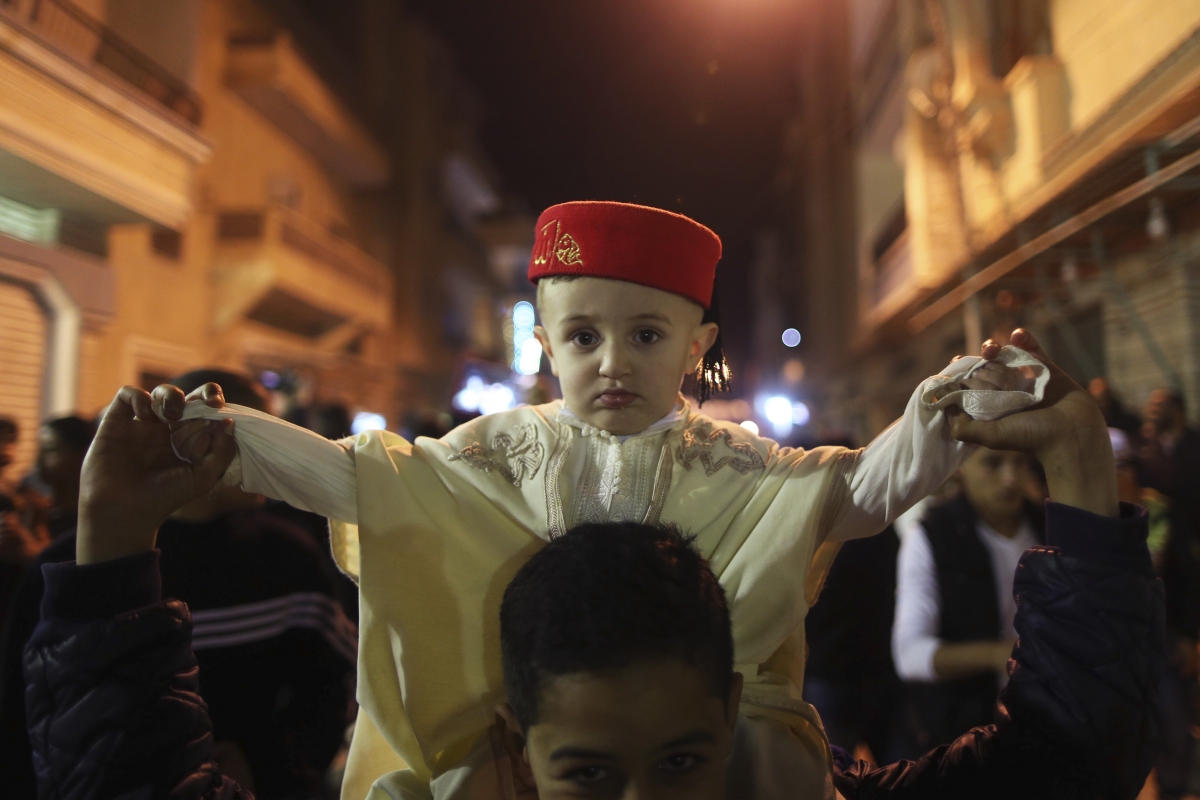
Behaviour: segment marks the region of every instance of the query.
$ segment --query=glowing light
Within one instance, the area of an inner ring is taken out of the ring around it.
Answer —
[[[759,426],[752,420],[747,420],[740,423],[740,426],[757,436],[760,432]]]
[[[516,371],[522,375],[536,375],[540,369],[543,350],[539,341],[535,338],[530,337],[523,342],[520,349],[519,356],[516,360]]]
[[[808,424],[811,418],[811,413],[807,405],[802,402],[796,402],[792,404],[792,416],[791,420],[794,425],[801,427]]]
[[[535,324],[536,317],[534,308],[532,304],[526,301],[520,301],[513,306],[512,319],[514,328],[532,330]]]
[[[515,394],[511,388],[503,384],[491,384],[485,388],[480,397],[479,404],[479,411],[482,415],[486,415],[512,409],[516,403]]]
[[[769,422],[777,428],[791,426],[793,413],[792,402],[789,398],[781,396],[768,397],[764,404],[764,413]]]
[[[514,408],[516,404],[516,396],[512,388],[503,383],[487,384],[478,376],[472,376],[467,379],[465,386],[453,397],[453,405],[461,411],[485,415]]]
[[[278,373],[270,370],[268,370],[261,373],[260,378],[261,383],[267,388],[272,390],[278,388],[281,383],[281,379]]]
[[[785,345],[790,348],[794,348],[801,342],[802,338],[800,332],[794,328],[787,328],[782,335],[782,340]]]
[[[542,347],[532,333],[537,319],[534,306],[527,301],[520,301],[513,306],[512,316],[513,370],[522,375],[534,375],[540,370]]]
[[[356,414],[351,423],[351,433],[356,435],[363,432],[373,430],[387,430],[387,419],[381,414],[363,411]]]

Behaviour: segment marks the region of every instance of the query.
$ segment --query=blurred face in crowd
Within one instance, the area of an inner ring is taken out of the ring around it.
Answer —
[[[1185,426],[1183,411],[1178,402],[1169,392],[1160,389],[1151,392],[1146,407],[1145,420],[1156,432],[1175,432]]]
[[[979,448],[960,468],[959,475],[964,493],[978,516],[990,525],[1014,523],[1022,513],[1025,491],[1033,478],[1028,457],[1022,453],[1006,451],[995,451]]]
[[[37,458],[37,472],[41,479],[53,489],[56,500],[60,499],[60,495],[73,493],[77,496],[83,460],[87,452],[81,452],[67,445],[53,429],[47,426],[39,428],[39,446]]]
[[[717,325],[702,322],[703,311],[698,304],[675,294],[623,281],[589,277],[568,280],[543,279],[539,287],[539,308],[542,324],[534,331],[561,383],[565,406],[589,424],[620,436],[640,432],[669,413],[674,408],[683,378],[696,367],[717,336]]]
[[[15,461],[16,438],[14,435],[0,434],[0,474]]]
[[[538,720],[514,746],[525,783],[536,784],[537,796],[543,800],[559,798],[617,798],[701,800],[724,798],[726,761],[732,748],[733,730],[742,684],[736,674],[730,697],[717,697],[710,677],[679,659],[664,658],[641,662],[608,672],[569,674],[548,679],[540,692]]]

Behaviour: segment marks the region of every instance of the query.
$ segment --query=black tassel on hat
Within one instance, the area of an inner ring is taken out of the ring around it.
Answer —
[[[719,283],[715,280],[711,302],[702,319],[702,323],[716,323],[718,327],[718,334],[713,344],[705,354],[695,374],[694,396],[700,406],[715,394],[729,391],[731,384],[732,374],[724,353],[719,314]]]

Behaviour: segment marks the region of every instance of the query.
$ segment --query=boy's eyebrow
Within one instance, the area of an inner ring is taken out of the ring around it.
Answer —
[[[659,749],[666,750],[689,745],[705,743],[705,744],[717,741],[711,732],[702,729],[698,729],[690,733],[684,735],[662,745]]]
[[[576,759],[612,759],[615,757],[611,754],[577,747],[564,746],[553,751],[550,756],[551,761],[573,758]]]

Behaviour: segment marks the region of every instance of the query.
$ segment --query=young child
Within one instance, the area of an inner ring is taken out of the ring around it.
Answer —
[[[682,798],[704,800],[748,796],[761,775],[739,700],[743,677],[735,671],[729,607],[719,581],[694,547],[671,527],[606,522],[575,527],[530,557],[505,590],[499,616],[506,697],[492,735],[500,798]],[[1146,513],[1129,506],[1120,508],[1101,415],[1083,391],[1058,371],[1044,407],[1020,418],[992,423],[955,420],[955,434],[997,447],[1019,447],[1042,460],[1054,499],[1047,508],[1047,545],[1025,554],[1017,577],[1019,640],[994,725],[976,729],[918,759],[872,770],[839,757],[831,782],[845,800],[934,800],[938,798],[1134,798],[1154,759],[1159,715],[1155,683],[1165,657],[1162,598],[1146,551]],[[180,465],[145,393],[128,386],[109,408],[85,470],[78,563],[48,566],[42,621],[25,658],[31,725],[41,792],[60,795],[251,799],[213,766],[211,723],[199,695],[188,611],[182,603],[162,600],[154,531],[173,507],[210,491],[234,453],[228,438],[205,436],[191,465]],[[390,797],[420,797],[425,789],[419,785]],[[796,793],[795,800],[814,800],[822,795]]]
[[[360,586],[359,716],[347,768],[346,798],[364,797],[372,784],[394,796],[415,782],[437,798],[494,797],[496,787],[490,736],[494,703],[504,697],[497,612],[503,587],[532,553],[574,525],[591,521],[669,522],[691,533],[730,597],[745,736],[759,755],[758,798],[821,792],[828,773],[828,750],[817,715],[801,698],[805,615],[840,541],[874,534],[953,473],[968,448],[950,438],[941,409],[952,403],[991,416],[1034,404],[1048,376],[1038,361],[1011,347],[956,362],[914,396],[903,418],[862,451],[789,449],[698,413],[678,394],[684,376],[700,369],[702,390],[728,377],[712,350],[718,325],[707,319],[721,242],[710,230],[685,217],[657,209],[617,203],[583,202],[553,206],[540,216],[529,277],[537,283],[541,322],[536,333],[562,386],[564,401],[481,417],[436,440],[408,441],[380,431],[335,443],[262,415],[222,403],[217,386],[193,394],[189,403],[170,386],[154,390],[155,410],[167,421],[233,418],[239,455],[226,480],[332,519],[334,556]],[[176,447],[186,458],[208,429],[200,420],[177,424]],[[1016,389],[1020,376],[997,361],[1039,372],[1034,394]]]

